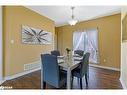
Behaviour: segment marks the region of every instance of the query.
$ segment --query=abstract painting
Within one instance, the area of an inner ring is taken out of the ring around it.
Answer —
[[[34,28],[27,26],[22,26],[22,42],[28,44],[51,44],[52,42],[52,33],[50,32],[45,31],[41,29]]]

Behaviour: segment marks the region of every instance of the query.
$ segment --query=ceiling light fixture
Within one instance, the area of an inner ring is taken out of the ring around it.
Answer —
[[[76,20],[74,16],[74,12],[73,12],[75,7],[71,7],[72,13],[71,19],[72,18],[68,23],[72,26],[74,25],[79,21]]]

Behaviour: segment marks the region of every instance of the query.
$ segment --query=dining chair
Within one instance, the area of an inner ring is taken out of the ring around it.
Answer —
[[[57,57],[53,55],[49,54],[41,54],[42,67],[43,71],[42,70],[43,74],[43,88],[46,88],[46,83],[55,87],[58,88],[62,87],[65,83],[66,85],[66,79],[67,81],[66,77],[67,78],[66,72],[65,72],[61,70],[60,69],[57,62]]]
[[[60,52],[58,50],[54,50],[50,52],[52,53],[51,54],[56,56],[60,56]]]
[[[76,50],[75,49],[74,54],[78,54],[79,56],[83,56],[84,52],[83,50]]]
[[[83,58],[79,66],[73,70],[72,71],[72,84],[73,84],[73,80],[74,76],[78,78],[79,80],[80,78],[80,87],[82,90],[82,79],[84,76],[85,74],[86,86],[87,88],[88,86],[88,76],[89,72],[88,74],[89,66],[89,59],[90,53],[87,52],[87,53],[83,55]],[[73,86],[74,85],[72,85],[72,86]]]

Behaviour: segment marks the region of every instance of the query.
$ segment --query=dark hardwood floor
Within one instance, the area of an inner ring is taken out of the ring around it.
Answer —
[[[122,88],[121,84],[119,80],[120,74],[120,72],[109,70],[103,69],[92,67],[90,67],[89,74],[89,85],[88,89],[122,89]],[[14,90],[15,89],[40,89],[41,87],[41,73],[40,71],[36,71],[36,72],[31,73],[17,78],[10,80],[4,82],[1,86],[12,86]],[[74,78],[73,87],[73,89],[80,89],[79,82],[78,83],[77,78]],[[83,89],[86,89],[85,78],[83,78]],[[53,89],[55,88],[49,85],[47,85],[46,88],[49,89]],[[64,89],[65,89],[65,87],[61,88]]]

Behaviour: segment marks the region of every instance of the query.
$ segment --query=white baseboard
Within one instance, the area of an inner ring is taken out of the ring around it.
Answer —
[[[109,67],[97,65],[95,64],[89,64],[89,66],[97,67],[100,68],[112,70],[116,71],[120,71],[120,69],[116,68]]]
[[[123,89],[127,89],[127,86],[126,88],[125,84],[121,78],[119,79],[123,88]]]
[[[5,77],[4,80],[9,80],[20,77],[21,76],[31,73],[35,71],[37,71],[41,69],[41,68],[42,67],[38,68],[32,70],[26,71],[13,75]]]

